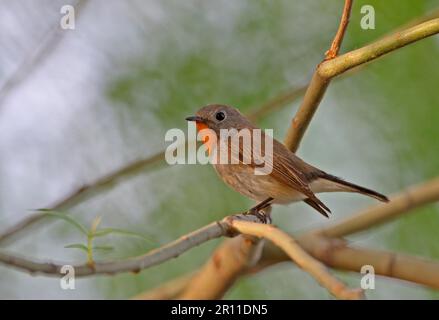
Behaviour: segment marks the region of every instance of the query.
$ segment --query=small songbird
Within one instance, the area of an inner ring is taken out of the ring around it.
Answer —
[[[314,194],[324,192],[353,192],[363,194],[385,202],[389,201],[387,197],[377,192],[344,180],[321,170],[305,162],[288,149],[273,137],[272,142],[272,169],[270,173],[265,175],[256,175],[254,169],[257,165],[251,161],[248,163],[243,161],[243,153],[246,147],[239,144],[239,158],[235,164],[225,163],[214,163],[214,168],[223,181],[235,190],[244,195],[259,202],[256,206],[250,209],[247,213],[261,216],[261,210],[273,204],[285,204],[302,200],[326,217],[332,211]],[[235,108],[223,105],[207,105],[199,110],[195,116],[186,117],[186,121],[196,121],[197,130],[211,129],[219,140],[221,129],[234,129],[235,134],[244,129],[252,131],[258,128],[253,124]],[[208,150],[219,143],[212,144],[211,140],[205,139]],[[262,130],[261,141],[265,139],[265,134]],[[251,143],[247,148],[253,148]],[[229,155],[233,154],[229,150]]]

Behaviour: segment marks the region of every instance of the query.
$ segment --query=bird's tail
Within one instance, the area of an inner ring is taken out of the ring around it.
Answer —
[[[336,191],[354,192],[366,195],[367,196],[372,197],[383,202],[388,202],[389,200],[386,196],[373,190],[366,188],[344,180],[335,176],[326,173],[322,173],[322,174],[319,178],[330,181],[330,182],[335,184],[335,188],[340,189]]]

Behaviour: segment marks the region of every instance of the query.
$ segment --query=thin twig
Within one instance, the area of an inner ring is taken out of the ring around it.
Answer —
[[[338,54],[340,48],[349,22],[353,0],[345,0],[345,2],[341,19],[339,26],[339,27],[331,45],[330,49],[325,53],[325,60],[329,60],[335,58]]]

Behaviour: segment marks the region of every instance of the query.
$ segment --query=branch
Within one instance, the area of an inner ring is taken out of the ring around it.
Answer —
[[[403,280],[433,288],[439,289],[439,262],[419,257],[385,251],[375,250],[348,246],[345,241],[338,239],[332,239],[320,236],[317,233],[300,236],[297,241],[308,253],[328,266],[341,271],[347,271],[360,272],[363,265],[370,265],[374,267],[374,274],[392,278]],[[251,275],[282,262],[292,261],[282,250],[272,243],[267,243],[263,251],[262,256],[257,265],[246,270],[244,276]],[[185,275],[176,279],[174,283],[178,283],[178,292],[169,290],[171,284],[174,280],[164,285],[135,297],[138,299],[173,299],[183,290],[191,287],[193,279],[193,272],[189,275]],[[206,286],[208,290],[211,290],[209,286]],[[200,269],[198,272],[203,273]],[[165,292],[167,294],[159,294]]]
[[[222,236],[231,237],[237,234],[230,228],[230,220],[237,219],[245,219],[249,221],[258,221],[256,217],[252,216],[247,216],[237,215],[224,218],[221,222],[214,222],[208,225],[182,237],[168,244],[139,257],[116,261],[96,263],[92,267],[88,264],[78,265],[74,265],[75,273],[75,277],[81,277],[102,274],[112,275],[117,273],[126,272],[138,272],[144,269],[161,263],[176,257],[192,248],[208,241]],[[22,271],[27,271],[33,274],[42,274],[56,276],[60,276],[60,271],[63,266],[71,264],[66,262],[62,263],[40,262],[35,261],[4,252],[0,252],[0,263],[16,268]]]
[[[439,19],[434,19],[395,33],[373,43],[361,48],[347,53],[329,60],[323,61],[317,68],[306,91],[304,99],[292,122],[287,134],[285,141],[286,146],[294,152],[297,150],[301,140],[325,92],[328,85],[332,78],[345,72],[357,66],[376,59],[385,54],[417,41],[433,35],[439,33]]]
[[[324,265],[307,253],[295,239],[283,231],[277,228],[272,225],[248,222],[244,221],[232,220],[231,224],[234,229],[241,233],[265,238],[271,241],[290,257],[298,266],[313,276],[321,286],[325,287],[331,294],[340,299],[360,299],[364,298],[362,290],[356,289],[353,290],[348,288],[331,274]]]
[[[255,245],[255,243],[263,244],[250,236],[263,237],[275,243],[281,248],[302,268],[314,276],[319,283],[337,297],[345,299],[360,298],[362,291],[348,290],[344,285],[330,274],[322,264],[312,258],[297,244],[293,238],[280,230],[270,225],[255,223],[258,219],[253,216],[246,216],[238,215],[224,218],[221,222],[212,223],[160,248],[154,250],[142,256],[121,261],[96,263],[92,267],[88,264],[74,266],[75,277],[103,274],[111,275],[122,272],[137,272],[176,257],[194,247],[215,238],[223,236],[233,237],[238,234],[247,235],[244,241],[238,238],[234,241],[228,242],[230,246],[223,256],[214,258],[212,264],[205,267],[218,271],[215,283],[208,281],[203,277],[193,277],[196,281],[192,283],[192,288],[198,284],[205,287],[207,282],[214,290],[201,291],[185,290],[180,297],[185,299],[198,298],[210,299],[212,293],[225,292],[230,286],[219,279],[226,269],[220,268],[220,263],[226,259],[242,259],[240,264],[233,263],[228,265],[241,265],[240,270],[230,269],[230,273],[237,277],[244,273],[250,267],[256,264],[261,254],[262,245]],[[6,253],[0,253],[0,263],[35,274],[42,274],[61,277],[61,270],[65,263],[38,262]],[[238,255],[240,251],[247,252],[244,256]],[[241,246],[245,246],[244,250],[240,250]],[[207,271],[200,274],[208,275]],[[230,245],[237,245],[240,247],[234,247]],[[229,280],[231,275],[226,275]],[[194,297],[193,292],[198,292]]]
[[[349,52],[331,60],[321,63],[317,69],[317,71],[323,78],[328,79],[332,78],[344,72],[357,66],[378,58],[385,54],[415,42],[436,34],[439,33],[439,18],[436,18],[404,30],[394,33],[364,47]]]
[[[329,50],[325,53],[325,60],[329,60],[335,58],[338,54],[340,48],[349,22],[353,0],[346,0],[344,6],[342,15],[338,30]]]
[[[416,208],[439,200],[439,177],[430,181],[418,186],[413,186],[390,198],[391,202],[385,205],[375,205],[332,226],[308,232],[298,238],[298,242],[306,250],[316,258],[330,266],[343,270],[360,271],[361,267],[366,264],[374,265],[377,274],[393,277],[426,285],[432,287],[439,287],[439,278],[430,275],[439,273],[439,262],[427,260],[420,258],[401,255],[387,252],[362,249],[354,249],[346,247],[344,241],[339,239],[330,239],[330,237],[342,237],[389,220]],[[258,264],[246,272],[253,273],[279,262],[287,260],[288,256],[281,250],[269,244],[264,250],[262,257]],[[392,267],[385,268],[383,261],[400,261],[396,268]],[[227,246],[231,239],[223,243],[215,252],[220,252],[224,250],[228,252]],[[223,268],[234,268],[224,261],[216,262]],[[334,249],[341,253],[351,252],[351,256],[333,253]],[[410,272],[416,268],[423,272]],[[335,241],[343,246],[334,246]],[[204,273],[200,271],[195,278]],[[214,274],[207,279],[214,279]],[[360,258],[363,252],[365,257]],[[321,236],[316,240],[316,235]],[[221,271],[216,270],[216,274]]]

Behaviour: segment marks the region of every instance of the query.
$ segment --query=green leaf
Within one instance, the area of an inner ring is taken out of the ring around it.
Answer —
[[[86,227],[81,224],[65,213],[56,211],[54,211],[47,209],[39,209],[38,211],[48,216],[64,220],[65,221],[76,227],[79,231],[85,235],[88,235],[88,231]]]
[[[100,237],[105,236],[111,234],[116,234],[126,236],[136,237],[144,240],[150,242],[155,243],[155,241],[138,233],[131,231],[115,228],[102,228],[104,229],[97,230],[94,234],[95,237]]]
[[[94,246],[93,249],[96,250],[111,251],[115,249],[114,247],[110,246]]]
[[[66,245],[65,248],[71,248],[83,250],[83,251],[88,252],[88,248],[84,244],[76,243],[74,244]]]

